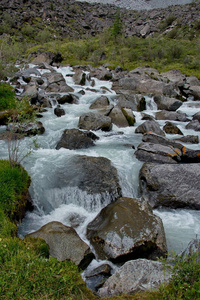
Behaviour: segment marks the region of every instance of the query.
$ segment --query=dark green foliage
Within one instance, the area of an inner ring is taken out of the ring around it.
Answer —
[[[27,172],[20,166],[12,167],[11,166],[9,162],[9,161],[4,160],[0,160],[0,208],[12,221],[19,213],[21,208],[22,209],[25,205],[26,207],[26,201],[24,193],[26,192],[28,188],[30,183],[30,179]]]
[[[180,256],[176,255],[173,260],[173,265],[172,274],[173,274],[170,280],[168,285],[165,285],[160,288],[160,299],[186,299],[190,300],[191,299],[200,299],[200,251],[199,253],[195,253],[182,260]]]
[[[9,84],[1,83],[0,86],[0,111],[2,110],[11,109],[16,107],[16,102],[15,93],[13,89]]]
[[[118,9],[116,13],[115,19],[113,23],[112,32],[113,37],[116,39],[117,36],[122,33],[122,27],[123,29],[122,22],[120,15],[120,10]]]

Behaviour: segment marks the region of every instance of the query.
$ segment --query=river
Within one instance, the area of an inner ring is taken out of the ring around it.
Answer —
[[[143,122],[141,119],[141,113],[135,111],[136,122],[134,127],[119,128],[114,125],[111,134],[103,132],[100,130],[94,133],[100,137],[94,147],[88,149],[74,150],[63,149],[55,150],[56,145],[65,129],[77,128],[80,115],[89,111],[89,107],[100,95],[105,95],[109,98],[111,103],[116,103],[116,95],[112,88],[112,83],[108,81],[101,81],[94,78],[96,92],[86,89],[91,86],[89,82],[84,86],[75,85],[71,76],[74,73],[71,67],[61,67],[55,70],[62,73],[66,79],[67,84],[73,87],[76,93],[81,90],[85,90],[85,95],[80,96],[79,100],[79,104],[63,104],[66,114],[61,117],[55,116],[53,108],[49,108],[43,114],[42,122],[46,130],[43,135],[38,135],[37,138],[40,148],[36,149],[23,161],[23,165],[30,175],[32,182],[30,187],[30,191],[35,207],[34,212],[28,212],[19,227],[19,236],[23,238],[26,234],[34,231],[38,229],[43,225],[51,221],[59,221],[66,225],[72,225],[71,220],[76,218],[79,225],[76,229],[81,238],[88,243],[85,234],[87,225],[97,214],[103,207],[98,198],[94,199],[88,195],[72,187],[63,189],[55,187],[52,169],[57,172],[76,154],[81,154],[91,156],[102,156],[108,158],[117,169],[122,189],[123,196],[128,197],[138,198],[138,173],[142,165],[134,156],[134,151],[130,145],[136,146],[141,142],[142,134],[135,134],[135,128]],[[200,211],[181,209],[158,209],[153,212],[162,218],[164,226],[167,240],[168,250],[180,252],[184,249],[190,240],[200,235]],[[193,106],[193,101],[188,101],[183,104],[181,111],[186,112],[190,117],[197,111]],[[157,108],[152,98],[146,97],[148,114],[155,115]],[[7,146],[6,141],[0,140],[0,158],[4,159],[8,158]],[[192,130],[185,130],[185,123],[175,122],[185,134],[194,134]],[[30,138],[25,138],[21,146],[25,149],[30,142]],[[199,144],[188,146],[194,149],[199,149]],[[5,126],[0,126],[0,133],[7,129]],[[176,137],[171,135],[167,135],[168,139]],[[160,121],[160,125],[164,125],[165,121]],[[200,137],[200,133],[195,132],[196,135]],[[40,70],[41,74],[45,70]],[[107,204],[105,200],[104,206]]]

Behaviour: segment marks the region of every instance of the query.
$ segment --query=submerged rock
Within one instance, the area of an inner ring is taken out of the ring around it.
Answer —
[[[200,163],[192,164],[194,163],[186,164],[165,164],[145,163],[141,169],[139,176],[139,180],[141,195],[149,204],[154,208],[161,206],[173,208],[181,208],[185,207],[195,209],[200,209],[200,187],[199,183],[200,169]]]
[[[135,258],[142,257],[154,259],[161,256],[165,256],[167,251],[164,231],[161,219],[154,215],[150,207],[150,206],[135,199],[123,197],[105,207],[92,222],[88,224],[87,231],[87,236],[95,250],[96,253],[100,259],[107,259],[116,262],[122,262]]]
[[[98,294],[100,297],[104,297],[115,296],[123,294],[131,294],[135,292],[138,292],[146,290],[158,289],[161,284],[168,281],[171,276],[170,270],[163,266],[161,262],[144,259],[136,259],[138,260],[133,260],[126,262],[123,266],[118,269],[116,273],[109,278],[105,283],[102,288],[99,289]]]
[[[91,251],[89,247],[86,243],[82,241],[74,229],[70,227],[66,226],[59,222],[54,221],[47,224],[43,226],[37,231],[27,235],[27,237],[38,238],[44,239],[47,244],[48,244],[49,248],[49,252],[51,256],[56,257],[60,261],[70,260],[83,269],[87,267],[94,257],[94,255]]]

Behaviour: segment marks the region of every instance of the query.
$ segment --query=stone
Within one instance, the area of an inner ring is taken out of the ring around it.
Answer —
[[[116,106],[112,109],[112,110],[110,114],[109,115],[110,119],[111,118],[112,123],[119,127],[128,127],[129,125],[128,121],[127,120],[122,111],[122,109]]]
[[[197,112],[197,113],[193,115],[193,120],[198,120],[200,123],[200,111]]]
[[[80,116],[78,126],[80,129],[89,130],[95,130],[110,131],[112,128],[112,122],[110,117],[108,116],[103,116],[102,114],[98,113],[88,112],[90,113],[86,113]]]
[[[147,143],[142,143],[140,144],[135,152],[135,155],[138,160],[146,162],[152,162],[164,164],[165,163],[172,164],[176,164],[176,163],[181,161],[181,158],[182,152],[178,149],[171,146],[167,146],[159,144],[148,143],[146,142]]]
[[[64,108],[63,110],[60,105],[56,105],[58,106],[54,109],[54,114],[59,117],[64,116],[62,115],[66,115],[65,114]]]
[[[170,146],[177,149],[182,150],[183,146],[183,145],[173,140],[167,138],[163,136],[158,135],[152,132],[148,132],[143,135],[142,140],[144,142],[150,143],[163,145],[166,146]]]
[[[158,110],[162,110],[175,111],[183,104],[183,102],[174,98],[167,97],[163,96],[154,96],[154,100],[157,105]]]
[[[200,121],[199,123],[198,119],[195,119],[191,121],[184,127],[187,129],[191,129],[195,131],[200,131]]]
[[[36,104],[36,103],[38,99],[38,90],[36,84],[30,83],[31,84],[27,84],[24,88],[24,90],[21,96],[23,97],[27,97],[30,100],[31,104]]]
[[[162,262],[149,260],[145,259],[139,259],[133,260],[127,262],[121,267],[106,281],[102,288],[99,289],[98,294],[101,297],[107,297],[120,295],[125,294],[132,294],[136,292],[141,292],[145,290],[154,290],[159,288],[162,283],[167,283],[171,275],[170,269],[163,266]]]
[[[141,169],[139,175],[139,180],[141,196],[154,208],[161,206],[173,208],[183,208],[200,209],[200,189],[199,184],[200,168],[200,164],[196,163],[184,164],[165,164],[145,163]]]
[[[192,239],[188,244],[186,248],[187,249],[183,249],[185,250],[181,252],[180,256],[182,260],[188,259],[189,257],[195,253],[200,254],[200,239],[199,239],[195,238],[197,239]],[[198,261],[199,263],[199,259],[198,257]]]
[[[39,50],[38,52],[32,60],[31,63],[33,64],[37,64],[46,63],[50,65],[52,65],[54,63],[58,63],[62,62],[63,59],[61,54],[60,52],[54,53],[50,51],[46,52],[42,52],[42,54]]]
[[[101,210],[101,211],[93,221],[88,224],[87,231],[87,237],[94,248],[98,258],[110,260],[114,262],[122,262],[135,258],[142,257],[155,259],[161,256],[165,256],[167,251],[164,231],[161,219],[154,215],[149,205],[136,199],[122,197]]]
[[[190,86],[189,91],[189,95],[194,97],[194,100],[200,100],[200,86]]]
[[[34,136],[38,134],[43,134],[45,132],[45,128],[44,128],[42,123],[38,121],[36,122],[31,122],[27,124],[15,124],[9,123],[7,127],[8,132],[9,131],[13,131],[11,132],[16,133],[23,135],[21,136]]]
[[[111,275],[111,266],[108,264],[103,264],[98,267],[90,271],[86,271],[86,272],[84,275],[86,279],[86,283],[88,288],[89,288],[94,292],[96,292],[105,282]]]
[[[186,143],[198,144],[199,142],[199,138],[198,136],[190,135],[186,135],[188,136],[179,137],[181,138],[177,138],[174,140],[180,141]]]
[[[152,120],[147,120],[136,128],[135,133],[141,133],[143,134],[148,132],[152,132],[162,136],[166,135],[165,134],[161,129],[159,125],[156,121]]]
[[[60,104],[63,104],[67,103],[72,104],[78,104],[78,97],[70,93],[68,93],[62,96],[60,96],[57,98],[57,102]]]
[[[172,120],[176,121],[187,122],[188,120],[188,119],[185,113],[179,112],[181,111],[175,111],[177,112],[163,110],[156,113],[156,119],[159,120]]]
[[[75,74],[73,76],[74,83],[78,85],[85,85],[86,83],[87,77],[86,73],[79,69],[78,68],[75,72]]]
[[[109,106],[110,104],[110,103],[107,97],[105,96],[101,96],[99,97],[91,104],[89,108],[92,109],[98,109],[106,107],[104,106]]]
[[[170,134],[176,134],[183,135],[182,131],[174,124],[171,122],[166,122],[166,123],[163,128],[163,131],[164,129],[165,133]]]
[[[39,238],[45,240],[49,247],[49,254],[53,257],[57,258],[60,261],[70,260],[77,265],[82,269],[84,269],[87,267],[94,257],[94,255],[91,251],[88,245],[83,241],[80,238],[76,232],[72,227],[66,226],[59,222],[53,221],[41,227],[39,230],[29,234],[25,237]]]
[[[88,148],[94,146],[96,146],[95,145],[94,141],[98,139],[99,139],[95,134],[89,131],[83,131],[76,129],[65,129],[63,133],[61,138],[56,147],[57,151],[58,150],[63,147],[64,148],[71,149],[69,150]]]
[[[183,75],[179,70],[173,69],[175,70],[169,70],[171,71],[164,72],[160,74],[162,77],[166,78],[171,82],[178,84],[183,83],[185,79],[185,75]]]

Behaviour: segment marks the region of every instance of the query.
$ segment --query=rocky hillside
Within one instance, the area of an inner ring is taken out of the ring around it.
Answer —
[[[71,0],[67,1],[63,0],[12,0],[1,0],[0,7],[0,34],[7,33],[15,35],[26,30],[28,26],[31,34],[30,25],[34,31],[39,31],[50,28],[55,37],[62,37],[69,36],[74,38],[78,38],[84,36],[96,35],[113,24],[118,8],[113,5],[105,5],[96,3],[78,2]],[[187,30],[199,25],[200,3],[195,2],[181,6],[173,6],[163,9],[156,9],[143,11],[139,11],[120,9],[120,16],[123,22],[126,36],[136,35],[139,36],[148,36],[160,31],[163,32],[167,28],[177,26],[187,26]]]

